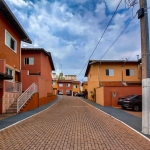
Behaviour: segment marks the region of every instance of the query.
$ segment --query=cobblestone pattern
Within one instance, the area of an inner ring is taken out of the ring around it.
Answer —
[[[17,124],[17,125],[11,127],[0,132],[0,150],[150,150],[150,142],[146,139],[140,135],[118,121],[87,104],[80,100],[79,98],[67,96],[63,96],[61,100],[51,107],[45,111]]]

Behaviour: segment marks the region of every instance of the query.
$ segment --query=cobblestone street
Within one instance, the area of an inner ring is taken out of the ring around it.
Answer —
[[[150,150],[150,142],[139,134],[126,126],[120,122],[108,115],[94,108],[93,106],[89,105],[76,97],[67,96],[63,96],[56,104],[46,110],[15,125],[4,130],[0,131],[0,150],[53,150]]]

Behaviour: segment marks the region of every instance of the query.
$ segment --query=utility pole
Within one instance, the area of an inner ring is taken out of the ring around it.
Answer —
[[[141,47],[142,65],[142,133],[150,135],[150,58],[149,35],[148,19],[148,15],[147,0],[139,0],[140,4],[140,9],[138,11],[138,18],[140,19],[141,31]]]

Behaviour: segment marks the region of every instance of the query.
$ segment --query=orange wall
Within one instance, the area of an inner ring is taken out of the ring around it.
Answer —
[[[0,43],[0,59],[4,59],[6,60],[6,64],[10,65],[10,66],[14,67],[14,64],[16,68],[14,69],[20,70],[20,45],[21,39],[19,35],[16,31],[11,25],[5,18],[2,14],[1,12],[0,14],[0,40],[1,38]],[[10,33],[17,42],[17,53],[16,53],[9,48],[9,47],[5,45],[5,29]]]
[[[100,104],[104,106],[112,106],[116,107],[119,105],[117,105],[119,97],[121,97],[134,94],[142,94],[142,87],[140,86],[127,86],[123,87],[101,87],[96,89],[96,103]],[[114,97],[113,93],[116,93],[116,97]],[[103,94],[100,93],[104,93],[104,97]]]
[[[53,95],[49,97],[40,98],[39,101],[39,105],[41,106],[56,99],[58,97],[55,95]]]
[[[97,88],[96,91],[96,103],[101,105],[104,106],[104,87],[100,87],[102,88]]]
[[[83,84],[83,89],[82,90],[84,91],[88,89],[88,85],[87,84]]]
[[[36,83],[38,84],[39,94],[39,98],[43,97],[47,97],[47,93],[52,93],[53,91],[52,92],[52,87],[51,82],[50,82],[47,80],[46,80],[40,76],[34,75],[28,75],[28,71],[26,70],[22,70],[21,73],[22,89],[24,92],[32,83]]]
[[[50,62],[48,56],[43,53],[41,53],[41,76],[45,78],[47,80],[51,82],[52,85],[52,74],[51,76],[52,70],[50,64]]]
[[[39,51],[35,52],[31,51],[32,52],[26,51],[22,51],[21,57],[22,56],[21,64],[22,70],[29,70],[29,72],[41,72],[41,56]],[[24,63],[24,59],[29,57],[34,58],[34,65],[25,65]]]
[[[57,89],[58,84],[57,81],[53,80],[54,83],[55,81],[55,85],[52,85],[53,88]]]
[[[0,71],[1,73],[5,73],[5,67],[6,61],[4,59],[0,59]]]
[[[47,97],[47,93],[53,93],[51,82],[49,82],[49,81],[44,79],[41,77],[40,76],[38,81],[39,87],[39,95],[40,99],[42,97]]]
[[[35,75],[30,76],[28,75],[28,71],[26,70],[22,70],[21,73],[21,78],[22,86],[22,90],[25,91],[28,87],[29,89],[29,86],[33,83],[37,83],[38,85],[38,76],[33,76]]]
[[[138,63],[125,63],[123,66],[123,63],[102,63],[101,66],[98,62],[97,64],[91,65],[90,70],[88,76],[88,80],[93,81],[99,81],[97,80],[104,81],[122,81],[122,65],[123,67],[123,81],[140,81],[142,80],[138,78]],[[114,76],[106,76],[106,69],[114,69]],[[134,69],[134,76],[126,76],[126,69]]]
[[[43,105],[56,99],[58,97],[55,95],[53,95],[49,97],[39,98],[39,97],[38,93],[35,93],[25,106],[21,111],[21,112],[25,112],[36,108]]]
[[[39,97],[38,93],[34,93],[36,94],[33,94],[32,98],[31,98],[25,106],[24,108],[23,106],[23,110],[22,108],[21,112],[25,112],[36,108],[39,107]]]
[[[73,82],[72,87],[73,92],[81,93],[80,92],[80,84],[74,83]],[[77,88],[74,88],[74,85],[77,85]]]
[[[42,52],[37,50],[36,52],[36,50],[34,51],[30,50],[32,51],[28,50],[29,51],[23,50],[22,53],[22,60],[21,62],[22,66],[22,70],[30,70],[28,71],[33,73],[37,72],[41,72],[41,76],[52,83],[52,79],[51,74],[52,70],[50,64],[48,56]],[[34,64],[32,65],[25,65],[24,63],[24,59],[26,58],[30,58],[28,57],[34,58]]]
[[[103,64],[96,63],[98,64],[91,65],[88,75],[88,97],[90,100],[91,94],[90,92],[94,90],[92,89],[99,87],[99,81],[122,81],[122,65],[123,67],[123,81],[141,81],[140,77],[139,79],[138,70],[138,63],[124,63],[126,64],[120,63],[101,63]],[[106,76],[105,70],[107,69],[114,69],[114,76]],[[134,76],[126,76],[126,69],[134,69]]]

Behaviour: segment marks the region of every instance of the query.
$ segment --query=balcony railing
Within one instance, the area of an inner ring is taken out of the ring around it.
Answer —
[[[22,83],[20,82],[9,81],[5,81],[5,92],[22,92]]]

